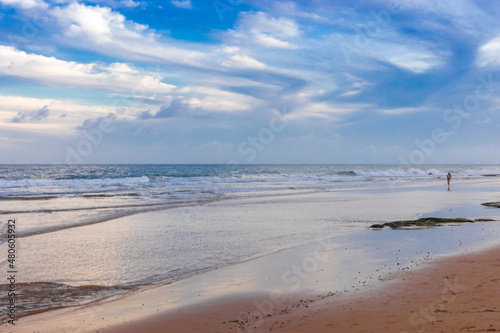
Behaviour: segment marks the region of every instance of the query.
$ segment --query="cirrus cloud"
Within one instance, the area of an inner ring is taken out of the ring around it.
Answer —
[[[276,18],[266,13],[262,12],[252,13],[244,12],[239,15],[238,23],[235,30],[230,30],[228,35],[230,40],[236,44],[252,44],[268,48],[296,49],[300,47],[291,41],[300,36],[301,32],[297,23],[289,18]]]

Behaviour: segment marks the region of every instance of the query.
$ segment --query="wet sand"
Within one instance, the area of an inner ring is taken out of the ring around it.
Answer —
[[[500,329],[499,322],[495,317],[500,294],[497,290],[500,273],[500,223],[484,222],[415,230],[368,230],[355,234],[322,240],[188,278],[172,284],[141,291],[113,300],[77,309],[62,309],[23,318],[20,326],[5,331],[14,332],[110,332],[115,333],[154,332],[331,332],[431,332],[438,326],[437,332],[450,332],[469,327],[466,331],[476,332],[473,327],[485,327],[486,321],[495,329]]]
[[[411,332],[491,332],[500,331],[500,293],[499,289],[500,277],[500,247],[478,254],[460,255],[440,261],[421,270],[397,273],[397,280],[392,282],[383,289],[346,300],[336,300],[332,299],[314,304],[310,308],[297,311],[290,315],[285,315],[268,320],[261,327],[261,331],[286,332]]]
[[[389,282],[382,288],[342,297],[331,296],[313,303],[290,302],[282,313],[274,312],[268,317],[256,319],[253,326],[248,326],[238,320],[240,311],[255,311],[255,300],[246,299],[234,300],[228,299],[198,307],[191,307],[177,313],[154,316],[148,319],[104,330],[111,333],[160,332],[328,332],[489,332],[500,331],[500,293],[499,289],[500,275],[500,247],[483,252],[456,256],[439,261],[419,270],[399,272],[393,275],[394,280]],[[263,303],[267,299],[260,299],[259,301]]]
[[[161,286],[156,286],[79,308],[67,308],[20,318],[15,327],[7,324],[1,326],[7,332],[209,332],[301,332],[432,332],[433,327],[441,327],[437,332],[468,331],[480,331],[490,318],[495,318],[498,295],[494,286],[500,269],[500,223],[486,222],[413,230],[368,230],[326,238],[241,263],[220,268]],[[414,216],[425,207],[443,207],[442,194],[428,191],[378,194],[375,203],[367,196],[365,202],[372,205],[363,207],[358,213],[376,216],[379,223],[381,217],[410,215]],[[326,193],[321,195],[294,198],[295,202],[286,201],[287,206],[308,202],[308,212],[318,211],[318,205],[331,205],[331,197]],[[453,197],[448,196],[448,204],[460,201],[462,206],[474,196],[473,206],[490,194],[481,192],[475,194],[456,192]],[[257,212],[260,217],[276,209],[278,203],[263,203],[267,210]],[[500,329],[493,320],[483,331]],[[228,212],[227,202],[213,207]],[[353,209],[342,202],[337,207],[344,207],[347,215]],[[402,209],[401,203],[413,202]]]

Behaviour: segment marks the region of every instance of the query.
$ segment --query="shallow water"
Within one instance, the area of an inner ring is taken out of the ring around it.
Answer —
[[[488,218],[495,217],[500,215],[500,209],[496,208],[489,207],[481,205],[473,205],[471,206],[454,206],[444,208],[436,211],[423,214],[421,217],[434,217],[451,218],[455,218],[466,217],[475,219],[478,218]]]
[[[152,304],[144,306],[143,311],[154,314],[156,309],[177,311],[188,306],[204,304],[224,298],[236,298],[243,295],[255,297],[253,314],[262,317],[290,306],[303,300],[312,301],[334,295],[347,294],[380,286],[380,282],[396,278],[399,271],[420,267],[441,257],[470,252],[500,245],[500,223],[480,222],[410,230],[367,230],[319,240],[252,260],[239,265],[232,265],[200,275],[195,276],[152,290],[155,294],[128,300],[133,304],[146,299]],[[439,281],[445,283],[460,284],[460,281]]]
[[[325,190],[329,191],[371,189],[397,190],[424,187],[439,191],[444,181],[442,177],[451,169],[454,173],[453,190],[461,190],[454,183],[463,181],[480,183],[496,177],[483,177],[487,174],[500,174],[500,166],[468,165],[457,166],[433,165],[422,166],[380,165],[0,165],[0,213],[4,215],[14,215],[24,221],[19,237],[50,232],[77,226],[96,223],[136,213],[187,205],[195,206],[209,202],[226,199],[242,193],[256,193],[266,191],[309,190]]]

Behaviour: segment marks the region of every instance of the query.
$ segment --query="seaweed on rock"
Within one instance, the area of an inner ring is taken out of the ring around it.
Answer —
[[[436,226],[448,223],[472,223],[476,221],[474,220],[463,218],[444,218],[428,217],[426,218],[422,218],[415,220],[407,220],[391,222],[386,223],[382,224],[375,224],[371,226],[371,228],[378,229],[383,228],[386,226],[392,229],[408,228],[415,227],[427,227]],[[486,220],[485,218],[481,220]]]

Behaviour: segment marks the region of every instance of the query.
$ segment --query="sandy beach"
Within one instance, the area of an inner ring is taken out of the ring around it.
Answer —
[[[468,251],[434,260],[423,260],[416,264],[386,272],[376,283],[343,292],[314,294],[314,291],[325,290],[335,270],[328,270],[335,258],[325,256],[324,250],[332,250],[326,245],[322,249],[318,243],[293,249],[238,265],[221,269],[180,281],[171,285],[139,292],[116,300],[96,304],[77,309],[57,310],[20,319],[21,325],[4,330],[10,332],[97,332],[120,333],[151,332],[403,332],[486,332],[500,330],[498,286],[500,271],[500,247],[491,245],[480,251]],[[286,284],[275,279],[283,273],[282,268],[294,261],[277,263],[293,254],[308,259],[313,251],[318,251],[318,266],[305,277],[296,291],[285,289]],[[482,229],[487,224],[476,223],[475,228]]]
[[[500,267],[500,224],[493,222],[475,222],[409,230],[370,230],[369,224],[357,231],[325,235],[303,244],[241,262],[194,274],[161,284],[156,284],[79,307],[67,307],[19,318],[16,325],[2,324],[5,332],[114,332],[301,332],[452,332],[456,331],[475,332],[500,330],[499,321],[496,317],[498,298],[496,289]],[[376,222],[393,221],[407,216],[414,218],[423,214],[453,217],[458,214],[470,217],[496,217],[497,210],[479,205],[494,194],[490,191],[498,185],[490,180],[487,185],[472,183],[457,185],[454,192],[446,192],[440,188],[339,192],[320,192],[291,195],[274,195],[243,198],[232,201],[224,201],[200,207],[191,215],[210,220],[221,219],[278,220],[286,210],[288,219],[300,213],[306,222],[315,213],[313,221],[334,214],[341,220],[353,219]],[[94,240],[112,236],[115,229],[119,233],[140,221],[146,229],[156,230],[155,221],[176,218],[186,213],[182,208],[135,215],[99,224],[52,233],[52,240],[62,242],[66,239]],[[29,240],[37,241],[36,237],[29,237],[24,242],[27,253],[30,248]]]
[[[281,313],[275,311],[270,315],[254,322],[255,326],[247,326],[243,323],[235,322],[241,311],[253,311],[255,300],[243,299],[236,301],[226,300],[200,307],[189,308],[177,314],[160,315],[102,331],[115,333],[152,332],[323,332],[491,332],[500,331],[500,300],[498,288],[500,272],[500,248],[495,248],[483,252],[457,256],[436,262],[416,271],[399,272],[393,276],[394,280],[386,283],[383,288],[344,297],[328,297],[321,301],[314,302],[307,305],[303,302],[294,303],[290,302]]]

